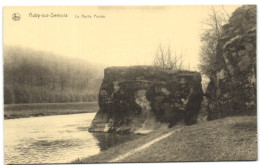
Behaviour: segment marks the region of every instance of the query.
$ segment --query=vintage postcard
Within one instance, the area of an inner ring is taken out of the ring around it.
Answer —
[[[257,144],[256,82],[256,5],[239,5],[195,5],[93,6],[3,6],[3,16],[4,124],[4,164],[75,164],[98,163],[197,162],[234,161],[256,161],[258,153]]]

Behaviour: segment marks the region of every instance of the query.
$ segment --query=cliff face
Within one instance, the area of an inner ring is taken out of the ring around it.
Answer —
[[[208,107],[208,120],[226,116],[242,114],[256,114],[256,32],[255,13],[256,11],[255,6],[243,6],[236,11],[230,19],[229,24],[226,24],[223,28],[223,33],[221,38],[218,43],[217,50],[217,64],[216,73],[211,80],[207,89],[207,94],[209,102]]]
[[[196,123],[202,99],[201,77],[199,73],[186,71],[167,72],[148,66],[135,66],[131,67],[113,67],[105,69],[104,79],[99,92],[99,106],[100,108],[93,121],[88,131],[109,132],[122,132],[147,133],[159,127],[164,123],[171,127],[178,122],[183,121],[187,124],[192,124]]]

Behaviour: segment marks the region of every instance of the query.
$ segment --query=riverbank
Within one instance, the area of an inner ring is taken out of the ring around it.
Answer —
[[[97,102],[81,102],[75,103],[69,102],[71,103],[47,103],[27,104],[5,104],[4,107],[4,119],[5,119],[25,118],[30,117],[47,116],[56,115],[73,114],[80,113],[90,113],[97,112],[99,108]]]
[[[102,163],[109,162],[122,155],[132,152],[129,156],[119,160],[118,162],[167,162],[198,161],[214,161],[257,160],[257,120],[256,116],[238,116],[236,117],[231,117],[205,122],[190,126],[184,126],[178,125],[170,129],[165,129],[146,135],[135,140],[124,143],[104,151],[97,155],[88,158],[75,160],[71,163]],[[134,150],[165,134],[175,130],[179,130],[165,138],[140,151],[135,152]]]

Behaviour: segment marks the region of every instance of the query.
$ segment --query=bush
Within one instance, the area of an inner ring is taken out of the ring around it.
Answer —
[[[90,91],[78,92],[71,90],[62,91],[46,89],[38,87],[31,87],[24,85],[15,84],[14,87],[11,85],[5,85],[4,88],[4,103],[6,104],[19,103],[51,103],[72,102],[88,102],[97,101],[98,96],[97,92]]]

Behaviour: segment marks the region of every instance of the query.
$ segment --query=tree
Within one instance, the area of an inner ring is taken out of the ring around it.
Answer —
[[[228,23],[228,19],[230,16],[224,8],[223,5],[221,9],[217,11],[217,9],[212,6],[211,11],[208,16],[208,19],[202,24],[206,25],[207,29],[205,29],[201,36],[201,40],[202,44],[200,54],[200,59],[201,63],[199,67],[202,73],[206,75],[207,77],[212,78],[218,65],[216,57],[218,40],[219,41],[220,40],[222,33],[222,27],[223,25]]]
[[[155,54],[154,63],[155,66],[164,70],[177,70],[182,69],[183,65],[183,60],[184,62],[182,51],[179,55],[175,50],[173,54],[173,52],[170,46],[171,45],[168,45],[165,47],[162,46],[162,44],[160,44],[157,49]]]
[[[202,25],[206,25],[207,29],[205,29],[201,36],[201,41],[202,43],[200,55],[201,59],[201,63],[200,68],[201,72],[210,78],[214,77],[215,71],[219,64],[216,58],[217,56],[217,48],[219,41],[223,34],[228,35],[234,35],[240,34],[240,35],[245,33],[252,28],[256,26],[256,5],[244,5],[233,12],[231,16],[222,5],[221,8],[212,7],[207,20]],[[227,30],[231,28],[233,30]]]
[[[49,52],[38,51],[27,48],[22,48],[15,46],[4,46],[4,91],[5,103],[33,103],[48,102],[91,101],[97,100],[98,91],[102,81],[103,71],[103,66],[95,65],[90,63],[86,60],[60,56]]]

